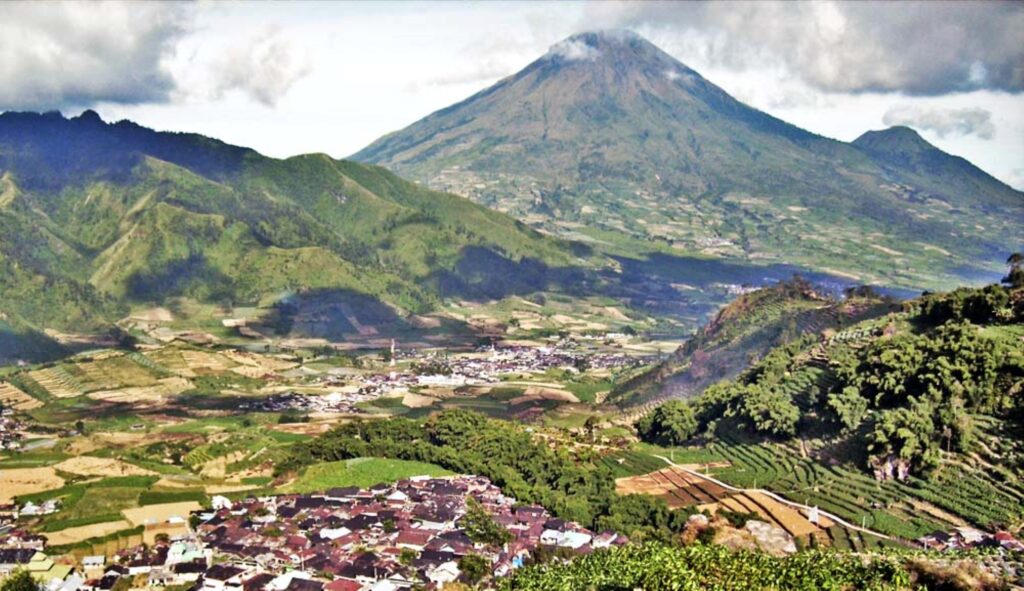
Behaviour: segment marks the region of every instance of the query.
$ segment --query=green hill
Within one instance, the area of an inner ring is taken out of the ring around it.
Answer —
[[[1024,242],[1019,222],[1024,216],[1024,196],[963,160],[938,151],[906,128],[871,133],[850,144],[815,135],[739,102],[700,75],[632,32],[584,33],[565,40],[519,72],[474,95],[372,143],[352,158],[382,165],[435,188],[452,191],[562,235],[600,245],[622,243],[621,234],[676,252],[795,264],[820,271],[853,274],[858,282],[946,290],[967,281],[992,281],[1000,269],[1001,255]]]
[[[957,473],[984,474],[977,483],[1002,491],[987,504],[964,505],[962,485],[955,496],[923,497],[986,528],[994,523],[1017,526],[1024,517],[1018,501],[1024,497],[1024,453],[1020,436],[1024,426],[1024,287],[1014,287],[990,286],[980,289],[963,288],[949,293],[928,295],[903,303],[903,309],[820,334],[810,334],[776,347],[732,380],[718,382],[687,402],[672,401],[670,411],[654,412],[639,423],[640,434],[648,440],[678,444],[687,441],[733,441],[738,436],[787,445],[820,462],[833,465],[843,461],[882,480],[941,483],[958,479]]]
[[[378,167],[334,160],[320,153],[279,160],[197,135],[155,132],[129,122],[105,123],[91,111],[70,120],[58,114],[0,113],[0,312],[24,330],[51,328],[81,332],[100,330],[127,313],[129,306],[186,297],[227,306],[252,305],[284,295],[294,302],[327,300],[335,304],[372,308],[398,322],[404,314],[429,310],[445,296],[487,297],[497,284],[507,290],[536,288],[535,277],[509,275],[503,267],[531,265],[549,274],[581,262],[570,244],[543,236],[508,217],[453,195],[433,191],[403,180]]]
[[[850,289],[842,300],[815,291],[811,284],[798,277],[769,287],[742,294],[718,312],[714,318],[666,360],[644,373],[618,386],[607,400],[624,408],[646,407],[666,399],[693,397],[718,380],[734,378],[774,348],[805,336],[832,332],[867,318],[875,317],[898,309],[898,301],[880,295],[869,289]]]

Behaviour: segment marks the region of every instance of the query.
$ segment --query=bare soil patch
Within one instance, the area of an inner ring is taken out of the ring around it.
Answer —
[[[90,476],[100,476],[104,477],[117,476],[153,475],[155,472],[115,459],[86,456],[81,456],[65,460],[54,466],[55,469],[74,474]]]
[[[43,467],[39,468],[31,468],[4,470],[0,470],[0,504],[8,504],[17,496],[41,492],[61,488],[65,482],[56,472],[53,467]]]
[[[121,511],[125,518],[134,526],[161,523],[165,522],[172,517],[179,517],[186,520],[191,512],[200,510],[201,506],[198,502],[190,501],[186,502],[171,503],[152,505],[128,509]]]
[[[102,537],[115,532],[130,529],[133,525],[126,520],[118,520],[109,522],[69,528],[62,530],[45,534],[49,545],[63,545],[76,543],[93,538]]]

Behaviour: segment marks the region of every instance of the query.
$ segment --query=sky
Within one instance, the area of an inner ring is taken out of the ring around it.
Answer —
[[[596,1],[568,2],[289,2],[74,2],[0,3],[0,110],[60,110],[69,116],[91,107],[107,120],[130,119],[155,129],[198,132],[278,157],[318,151],[345,158],[379,137],[460,100],[521,69],[564,38],[583,31],[618,28],[636,31],[743,102],[817,133],[849,142],[867,130],[907,124],[947,152],[965,157],[1003,181],[1024,190],[1024,2],[769,2],[675,3]]]

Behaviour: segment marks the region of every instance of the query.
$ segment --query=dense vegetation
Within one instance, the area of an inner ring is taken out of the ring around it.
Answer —
[[[1018,490],[1024,461],[1018,444],[1024,411],[1024,288],[994,285],[981,289],[961,289],[945,294],[930,294],[906,303],[903,311],[818,336],[805,336],[773,350],[735,380],[716,383],[693,400],[670,400],[638,421],[639,435],[653,443],[676,445],[698,438],[711,442],[732,438],[736,430],[782,442],[794,437],[819,441],[822,456],[855,461],[863,468],[874,468],[877,477],[907,480],[907,473],[930,473],[947,457],[964,468],[978,468]],[[1017,519],[1022,516],[999,509],[971,519],[981,524]],[[927,498],[960,514],[976,514],[937,493]],[[943,480],[955,466],[948,466],[934,479]]]
[[[501,589],[529,591],[605,591],[635,589],[650,591],[716,591],[758,589],[806,591],[855,589],[866,591],[911,589],[911,574],[899,559],[882,556],[863,557],[851,554],[810,551],[779,559],[760,552],[732,551],[722,546],[705,545],[671,546],[644,544],[598,551],[564,564],[530,566],[517,572],[501,584]]]
[[[0,114],[0,237],[0,322],[7,316],[31,327],[91,331],[123,316],[132,302],[165,303],[179,296],[230,305],[258,303],[263,296],[299,291],[291,303],[299,306],[326,293],[334,303],[363,295],[394,316],[384,302],[408,311],[428,310],[446,295],[499,297],[513,291],[540,289],[580,254],[566,243],[546,238],[507,217],[453,195],[435,192],[398,178],[380,168],[313,155],[277,160],[197,135],[155,132],[126,121],[108,125],[90,111],[77,118],[11,112]]]
[[[599,530],[612,530],[629,534],[636,538],[671,539],[673,531],[680,531],[687,516],[683,511],[670,512],[663,501],[640,495],[617,496],[611,470],[596,459],[573,457],[565,449],[551,449],[520,426],[464,410],[447,410],[431,417],[424,423],[403,419],[355,422],[338,427],[314,440],[296,445],[289,460],[277,467],[282,472],[313,463],[367,456],[379,456],[433,463],[455,472],[484,475],[520,502],[542,504],[561,518],[576,521]]]

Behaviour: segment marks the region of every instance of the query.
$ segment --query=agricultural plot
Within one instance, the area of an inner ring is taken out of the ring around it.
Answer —
[[[804,510],[785,504],[760,491],[753,490],[737,491],[728,489],[712,481],[684,470],[677,465],[646,474],[616,479],[616,491],[620,494],[647,494],[664,499],[671,508],[694,507],[698,510],[713,512],[726,510],[738,513],[758,515],[761,520],[782,529],[796,540],[799,546],[806,547],[874,548],[885,542],[880,538],[843,527],[824,516],[820,516],[817,523],[812,523]]]
[[[143,506],[123,510],[121,514],[134,526],[159,523],[165,522],[172,517],[178,517],[184,520],[188,518],[189,513],[203,509],[197,501],[179,502]]]
[[[150,386],[140,386],[92,392],[88,394],[89,398],[110,403],[126,403],[134,406],[145,405],[156,405],[171,397],[192,389],[192,383],[184,377],[176,377],[162,378]]]
[[[85,476],[143,476],[155,474],[154,472],[117,459],[88,456],[78,456],[65,460],[53,467],[67,473]]]
[[[945,466],[927,478],[912,478],[906,482],[879,482],[860,470],[841,466],[827,466],[779,445],[748,443],[726,435],[720,441],[701,448],[673,450],[676,462],[723,462],[709,471],[715,478],[734,486],[745,488],[765,488],[801,504],[816,506],[851,522],[898,538],[913,539],[937,530],[948,530],[966,522],[985,528],[1001,523],[1020,523],[1024,516],[1024,490],[999,480],[995,475],[963,466]],[[652,451],[648,453],[669,456],[669,450]]]
[[[74,376],[62,367],[54,367],[30,371],[28,374],[31,379],[42,387],[52,396],[58,399],[76,397],[84,394],[84,388],[81,382]]]
[[[657,496],[664,499],[671,508],[694,506],[701,510],[715,510],[722,499],[734,494],[717,484],[673,466],[644,475],[624,478],[616,480],[616,490],[621,494],[645,494]]]
[[[296,481],[282,488],[281,492],[300,493],[323,491],[333,487],[344,487],[353,486],[365,488],[384,482],[391,482],[414,476],[447,476],[453,473],[433,464],[384,458],[354,458],[354,459],[318,464],[306,468]]]
[[[127,520],[121,520],[71,527],[56,531],[46,533],[47,543],[52,546],[59,546],[75,544],[91,539],[103,537],[133,527]]]
[[[62,487],[65,482],[52,467],[36,467],[38,468],[4,469],[0,470],[0,504],[10,503],[14,498],[22,495],[38,493]]]
[[[18,388],[14,385],[7,382],[0,382],[0,407],[7,408],[12,408],[19,411],[23,411],[28,410],[42,406],[41,402],[30,396]]]

